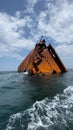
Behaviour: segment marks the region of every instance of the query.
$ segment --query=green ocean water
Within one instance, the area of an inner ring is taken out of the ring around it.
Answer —
[[[26,73],[8,72],[0,72],[0,130],[73,130],[73,69],[69,69],[68,72],[67,72],[63,74],[56,74],[48,76],[31,76]]]

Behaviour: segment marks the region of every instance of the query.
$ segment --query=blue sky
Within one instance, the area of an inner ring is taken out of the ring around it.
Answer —
[[[0,0],[0,71],[11,70],[17,70],[18,65],[20,64],[25,57],[32,49],[39,40],[42,35],[44,36],[46,40],[46,44],[47,44],[51,43],[57,52],[63,62],[67,68],[73,68],[73,0],[5,0]]]

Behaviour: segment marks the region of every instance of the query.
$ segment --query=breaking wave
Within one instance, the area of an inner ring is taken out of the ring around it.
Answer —
[[[57,94],[54,98],[54,99],[45,98],[44,100],[40,101],[36,101],[31,108],[26,110],[26,111],[19,113],[11,115],[7,125],[6,130],[73,130],[73,86],[68,86],[63,92],[62,94]]]

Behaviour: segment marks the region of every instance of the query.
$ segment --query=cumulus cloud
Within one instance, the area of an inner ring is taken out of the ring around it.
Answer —
[[[17,11],[17,17],[14,17],[9,15],[5,13],[0,13],[0,52],[1,56],[7,55],[8,57],[8,55],[12,56],[13,53],[15,56],[15,58],[19,50],[21,50],[23,48],[28,50],[32,48],[33,46],[33,40],[29,38],[28,39],[24,36],[23,38],[23,34],[25,34],[25,26],[29,26],[28,27],[30,26],[30,22],[31,20],[29,16],[25,16],[27,17],[21,19],[19,16],[19,14]],[[24,31],[23,29],[24,27]]]
[[[73,45],[71,45],[73,44],[69,45],[63,44],[65,45],[60,46],[62,45],[59,45],[55,48],[58,53],[59,51],[60,55],[61,55],[66,58],[70,58],[69,57],[71,58],[73,55]],[[72,59],[73,59],[73,58],[72,57]]]
[[[58,54],[59,54],[66,66],[66,67],[71,68],[72,67],[73,69],[73,44],[68,44],[70,45],[65,44],[63,45],[59,45],[55,48]]]
[[[38,1],[39,0],[27,0],[26,8],[25,12],[32,13],[34,13],[34,7]]]
[[[28,5],[26,6],[33,8],[34,8],[35,4],[39,1],[37,0],[27,0]]]
[[[64,43],[69,43],[73,41],[73,15],[72,11],[73,9],[73,5],[72,3],[68,3],[68,1],[67,0],[60,2],[60,3],[59,5],[59,0],[57,0],[57,3],[53,4],[55,3],[49,3],[48,1],[47,7],[48,8],[44,11],[40,13],[39,18],[39,30],[44,31],[44,35],[45,33],[46,35],[51,37],[55,40],[57,40],[55,41],[61,44]]]

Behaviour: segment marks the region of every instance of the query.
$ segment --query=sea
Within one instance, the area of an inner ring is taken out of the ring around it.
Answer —
[[[19,73],[14,71],[6,72],[0,72],[0,130],[73,130],[73,69],[68,69],[68,71],[67,72],[62,74],[46,75],[47,76],[41,75],[43,76],[30,75],[27,73]]]

